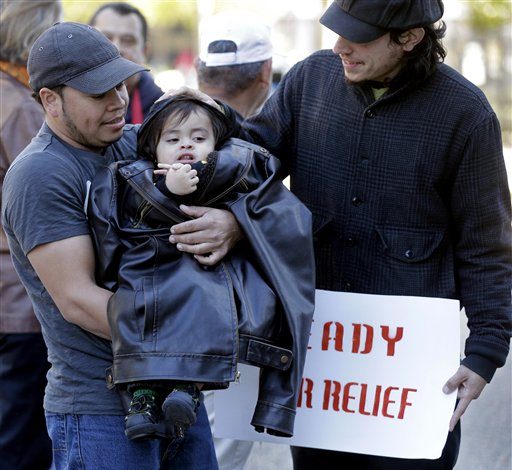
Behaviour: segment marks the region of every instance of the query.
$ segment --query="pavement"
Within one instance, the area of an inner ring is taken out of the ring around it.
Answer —
[[[472,403],[462,418],[462,437],[459,458],[454,470],[512,470],[512,372],[510,356],[505,366],[497,371],[491,383],[486,386],[481,396]],[[244,470],[292,470],[292,464],[289,447],[284,445],[256,442]],[[465,323],[465,317],[461,315],[461,347],[468,333]]]

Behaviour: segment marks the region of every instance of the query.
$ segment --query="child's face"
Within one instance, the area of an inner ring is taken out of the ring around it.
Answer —
[[[156,155],[158,163],[162,163],[171,164],[176,163],[191,164],[197,162],[206,160],[208,154],[214,150],[215,142],[213,131],[210,119],[206,113],[202,110],[197,110],[189,115],[185,120],[178,124],[175,123],[176,119],[171,116],[166,122],[156,149]]]

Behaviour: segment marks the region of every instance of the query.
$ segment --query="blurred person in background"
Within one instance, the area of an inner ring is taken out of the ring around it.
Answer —
[[[113,42],[120,52],[121,56],[141,65],[145,65],[147,60],[148,44],[148,27],[146,19],[138,9],[125,2],[114,2],[104,4],[95,12],[88,23],[104,33],[107,38]],[[163,92],[155,83],[150,72],[144,71],[129,78],[126,83],[130,101],[125,119],[127,123],[138,124],[142,122],[155,100],[159,98]]]
[[[199,28],[200,53],[196,63],[196,69],[199,89],[211,97],[227,104],[238,114],[237,118],[242,120],[256,113],[267,99],[271,83],[273,47],[270,38],[270,28],[247,13],[235,12],[223,12],[202,21]],[[220,470],[243,470],[252,450],[253,442],[218,438],[214,438],[215,449]],[[205,401],[211,426],[214,430],[214,392],[205,392]]]
[[[256,113],[268,97],[272,76],[272,59],[273,49],[270,37],[270,28],[247,13],[224,12],[203,21],[199,29],[200,52],[196,64],[196,69],[199,89],[211,97],[227,104],[238,113],[239,117],[246,118]]]
[[[49,468],[52,460],[51,443],[46,430],[43,408],[43,399],[46,382],[46,373],[49,367],[46,349],[39,324],[33,312],[31,302],[13,267],[5,234],[0,225],[0,450],[0,467],[7,469],[25,469],[36,470]],[[59,0],[48,1],[26,0],[5,0],[0,5],[0,192],[6,171],[14,159],[39,131],[44,119],[43,109],[31,98],[32,91],[29,86],[26,65],[30,48],[37,37],[61,17],[61,5]]]

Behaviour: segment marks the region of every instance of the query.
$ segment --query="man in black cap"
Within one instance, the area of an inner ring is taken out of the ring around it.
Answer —
[[[38,134],[13,163],[4,179],[2,219],[16,269],[31,298],[46,343],[51,364],[44,401],[48,430],[53,443],[54,468],[117,468],[138,470],[142,468],[188,468],[217,469],[212,439],[204,406],[200,407],[197,421],[185,438],[171,441],[164,439],[141,443],[128,440],[124,434],[124,410],[117,392],[106,388],[104,371],[111,365],[112,357],[106,307],[111,293],[96,286],[94,279],[94,255],[85,212],[90,182],[100,168],[116,160],[134,158],[137,127],[124,125],[128,97],[124,81],[144,68],[120,56],[119,51],[104,35],[92,27],[76,23],[58,23],[45,32],[35,42],[28,59],[30,85],[45,111],[45,122]],[[200,234],[195,236],[199,245],[204,244],[216,263],[219,248],[210,229],[213,242]],[[201,221],[193,222],[201,229]]]
[[[440,41],[445,31],[444,23],[437,24],[443,13],[442,0],[335,0],[319,21],[339,35],[332,51],[319,51],[293,67],[258,115],[244,122],[243,138],[259,143],[280,158],[291,179],[291,189],[313,212],[316,243],[317,288],[335,291],[459,299],[467,314],[470,332],[461,366],[446,383],[444,393],[458,392],[459,401],[450,423],[450,431],[440,460],[407,460],[303,448],[292,448],[294,469],[332,468],[361,469],[452,469],[456,462],[460,439],[459,418],[507,358],[511,330],[512,244],[510,199],[498,120],[482,92],[443,62],[446,53]]]

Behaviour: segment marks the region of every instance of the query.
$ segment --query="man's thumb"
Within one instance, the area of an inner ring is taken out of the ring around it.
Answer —
[[[450,378],[445,384],[443,387],[443,393],[448,394],[449,394],[457,390],[460,384],[459,374],[458,372]]]

